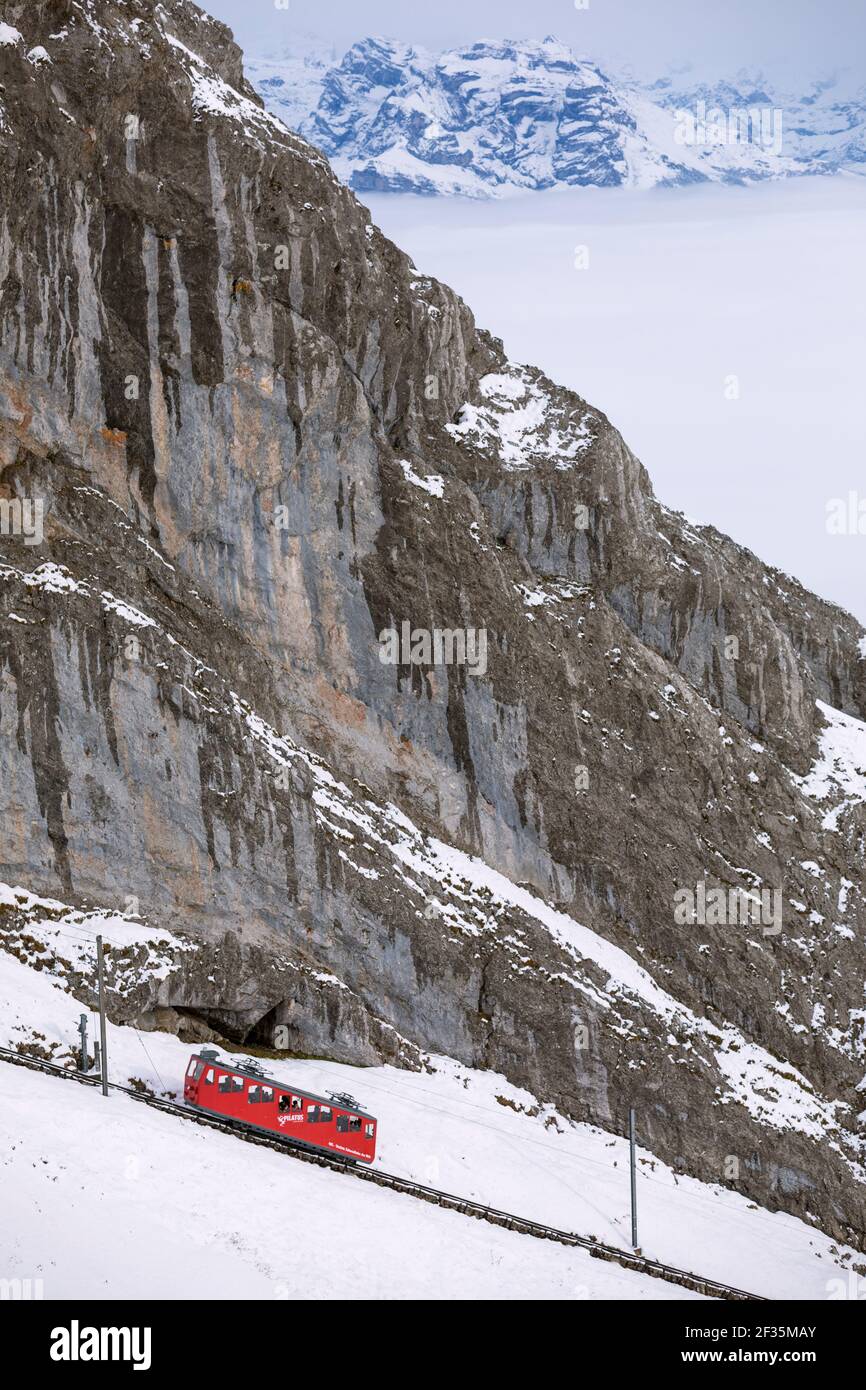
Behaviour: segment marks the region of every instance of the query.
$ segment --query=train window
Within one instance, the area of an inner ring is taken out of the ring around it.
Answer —
[[[194,1070],[196,1062],[196,1058],[191,1058],[189,1062],[186,1075],[191,1076]]]
[[[308,1107],[307,1116],[307,1121],[311,1123],[317,1123],[319,1119],[319,1106],[312,1104]]]
[[[273,1101],[274,1095],[273,1089],[270,1087],[262,1087],[262,1095],[261,1097],[262,1103],[269,1103]]]
[[[362,1126],[362,1122],[360,1118],[354,1116],[349,1118],[349,1123],[348,1127],[349,1131],[356,1132],[360,1131]]]
[[[261,1089],[259,1085],[251,1083],[248,1094],[248,1103],[261,1103]]]
[[[328,1123],[332,1121],[333,1116],[331,1108],[329,1107],[322,1106],[319,1115],[319,1123]]]
[[[365,1134],[367,1138],[373,1138],[374,1132],[374,1123],[367,1123],[365,1127]]]
[[[231,1077],[226,1074],[219,1075],[218,1086],[218,1090],[221,1092],[229,1092],[231,1089]]]
[[[231,1078],[233,1092],[243,1092],[244,1088],[244,1082],[243,1078],[236,1076]]]
[[[298,1096],[292,1096],[291,1107],[293,1111],[302,1111],[303,1107],[302,1098]]]
[[[282,1113],[289,1111],[291,1104],[291,1096],[284,1094],[282,1094],[279,1099],[279,1111]]]
[[[197,1061],[193,1072],[193,1081],[199,1081],[204,1070],[204,1063],[200,1061]]]
[[[213,1083],[214,1079],[214,1073],[213,1068],[207,1071],[204,1079],[205,1083],[209,1085]]]
[[[345,1115],[338,1115],[337,1118],[336,1123],[337,1133],[343,1133],[348,1132],[349,1126],[349,1117]]]

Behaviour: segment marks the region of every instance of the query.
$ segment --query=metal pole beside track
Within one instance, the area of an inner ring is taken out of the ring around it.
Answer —
[[[635,1110],[630,1107],[629,1112],[630,1176],[631,1202],[631,1241],[633,1249],[638,1250],[636,1187],[636,1161],[635,1138]]]
[[[105,998],[104,977],[103,944],[102,936],[98,935],[96,939],[97,947],[97,961],[100,1025],[101,1081],[102,1092],[105,1097],[108,1093]]]
[[[81,1014],[79,1022],[80,1046],[80,1070],[84,1073],[89,1072],[89,1060],[87,1040],[87,1032],[88,1014]]]

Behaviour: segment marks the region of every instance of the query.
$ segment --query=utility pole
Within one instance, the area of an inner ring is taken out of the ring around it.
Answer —
[[[637,1219],[636,1182],[635,1118],[635,1109],[630,1107],[629,1112],[630,1176],[631,1200],[631,1239],[633,1248],[638,1250]]]
[[[101,935],[96,935],[99,1000],[101,1079],[102,1092],[104,1096],[108,1096],[107,1059],[104,972],[103,949],[103,940]]]
[[[89,1071],[89,1062],[87,1038],[88,1014],[81,1014],[79,1023],[80,1045],[80,1069],[84,1074]]]

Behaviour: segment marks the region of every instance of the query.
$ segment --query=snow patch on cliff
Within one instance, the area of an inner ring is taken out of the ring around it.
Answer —
[[[167,30],[163,30],[164,37],[182,61],[182,67],[192,87],[192,106],[197,117],[214,116],[232,121],[241,127],[244,137],[261,149],[267,141],[276,139],[299,149],[299,141],[279,117],[230,85],[198,54],[193,51]],[[304,142],[302,149],[307,161],[329,177],[333,177],[329,164]]]
[[[516,364],[509,364],[506,372],[488,374],[478,383],[483,404],[468,403],[463,406],[456,422],[446,426],[447,431],[457,440],[498,455],[505,467],[513,471],[529,468],[537,460],[551,461],[558,470],[567,470],[593,443],[592,414],[578,409],[564,410],[555,404],[549,391],[527,369]]]
[[[68,595],[75,594],[88,598],[94,597],[89,584],[75,579],[65,567],[52,562],[45,562],[33,571],[28,573],[7,565],[0,564],[0,580],[21,582],[28,588],[40,590],[53,595]],[[104,609],[113,613],[124,621],[135,627],[159,629],[159,625],[151,618],[130,604],[107,591],[101,591],[100,600]]]
[[[431,475],[424,477],[417,473],[409,461],[400,461],[400,466],[407,482],[435,497],[441,499],[444,495],[444,479],[439,475]]]
[[[5,909],[1,928],[0,945],[38,973],[40,981],[50,981],[57,989],[68,990],[72,976],[92,976],[95,969],[97,936],[102,936],[106,949],[106,970],[110,989],[124,996],[146,981],[165,979],[175,967],[177,953],[194,947],[170,932],[148,925],[136,911],[120,911],[109,908],[79,910],[52,899],[41,897],[21,887],[0,883],[0,909]],[[46,1009],[44,1016],[43,1042],[52,1037],[57,1043],[64,1035],[61,1029],[52,1034],[48,1027],[53,1009]],[[37,1009],[27,1006],[17,1019],[26,1032],[28,1022],[38,1017]],[[6,1021],[11,1028],[16,1015],[13,1007]]]
[[[806,777],[796,779],[806,795],[820,803],[833,799],[835,804],[825,815],[822,822],[824,829],[834,830],[838,828],[839,817],[847,807],[866,801],[866,723],[818,700],[816,704],[827,722],[819,736],[817,758]]]

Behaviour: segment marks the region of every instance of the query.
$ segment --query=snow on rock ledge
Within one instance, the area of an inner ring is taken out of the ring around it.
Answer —
[[[851,716],[819,700],[816,704],[827,722],[819,736],[819,750],[817,758],[809,773],[798,781],[805,795],[819,802],[834,801],[834,805],[824,816],[822,824],[825,829],[834,830],[839,829],[839,820],[845,810],[857,804],[866,802],[866,723]]]
[[[483,404],[466,403],[460,413],[457,422],[446,427],[454,439],[497,454],[506,469],[516,471],[530,468],[539,461],[552,463],[556,469],[566,471],[590,448],[594,440],[592,411],[576,407],[566,408],[556,402],[543,384],[539,373],[516,364],[508,364],[507,371],[485,375],[478,384]]]

